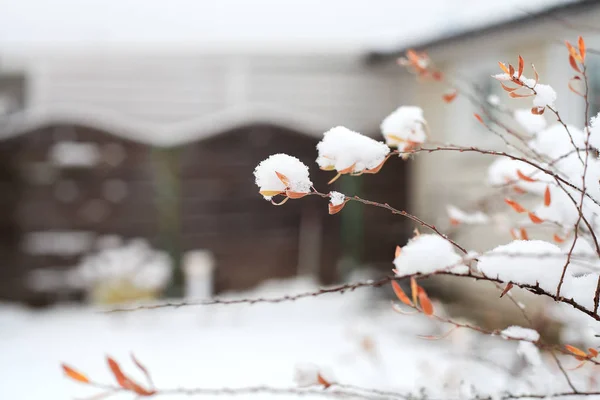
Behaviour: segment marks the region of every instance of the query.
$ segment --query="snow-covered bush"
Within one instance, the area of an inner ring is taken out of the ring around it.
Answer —
[[[586,104],[585,127],[567,126],[555,104],[557,95],[553,88],[540,82],[538,72],[532,67],[533,79],[524,76],[525,62],[520,55],[516,66],[499,63],[501,71],[495,78],[510,98],[532,98],[531,109],[512,112],[497,99],[478,99],[470,93],[466,97],[485,113],[485,119],[478,113],[474,116],[485,128],[503,139],[507,146],[505,151],[473,147],[469,142],[462,145],[429,143],[426,117],[419,107],[402,105],[382,121],[381,128],[385,143],[340,126],[328,130],[317,146],[317,163],[322,170],[337,172],[332,181],[343,175],[376,174],[390,158],[404,159],[436,152],[480,153],[497,159],[489,165],[488,181],[505,213],[512,218],[512,227],[506,231],[507,242],[483,252],[471,251],[425,220],[388,204],[314,187],[305,164],[292,156],[278,153],[261,162],[254,172],[259,193],[274,204],[281,205],[290,199],[317,197],[328,199],[329,214],[342,212],[346,202],[353,201],[387,210],[393,217],[408,218],[428,233],[419,233],[390,257],[391,274],[380,280],[357,282],[311,292],[272,298],[241,299],[231,301],[216,299],[198,304],[278,303],[333,293],[345,293],[361,287],[379,287],[389,283],[401,304],[393,304],[393,310],[405,315],[408,307],[446,330],[426,339],[444,339],[457,330],[485,338],[486,342],[466,342],[466,346],[474,346],[474,357],[492,363],[507,357],[513,361],[511,366],[499,365],[498,374],[509,372],[506,379],[461,379],[454,389],[442,382],[430,383],[419,393],[398,393],[352,386],[353,382],[339,382],[317,365],[300,366],[296,372],[297,389],[284,393],[311,394],[302,390],[305,386],[314,387],[318,393],[358,398],[451,398],[474,399],[553,398],[599,398],[595,366],[600,365],[594,336],[600,332],[600,243],[597,236],[600,231],[600,116],[592,118],[586,114],[589,109],[585,42],[580,38],[576,47],[567,42],[568,58],[575,75],[572,81],[584,82],[582,90],[569,86]],[[452,279],[472,281],[495,286],[500,301],[510,301],[523,318],[523,326],[512,325],[501,329],[491,329],[448,316],[440,306],[430,299],[420,282],[430,277],[442,275]],[[551,312],[567,326],[560,344],[548,341],[539,333],[534,316],[512,295],[517,289],[553,301]],[[399,62],[422,79],[430,79],[448,84],[450,88],[442,99],[449,104],[465,90],[446,80],[426,54],[411,51]],[[465,211],[448,204],[449,219],[454,226],[465,228],[474,224],[493,224],[496,220],[480,210]],[[124,375],[113,359],[109,364],[122,389],[147,397],[162,391],[143,388]],[[67,376],[89,384],[87,377],[64,365]],[[523,127],[524,135],[516,132],[502,119],[509,117]],[[399,373],[406,374],[409,367],[398,359]],[[502,111],[501,116],[486,111],[490,105]],[[168,304],[159,307],[185,306],[191,303]],[[555,121],[547,127],[543,114]],[[408,291],[401,286],[400,280],[411,284]],[[497,195],[508,188],[512,196]],[[502,345],[503,340],[515,345],[511,347]],[[274,393],[273,389],[266,388],[264,393]],[[502,381],[502,387],[490,382]],[[448,360],[440,355],[440,363]]]

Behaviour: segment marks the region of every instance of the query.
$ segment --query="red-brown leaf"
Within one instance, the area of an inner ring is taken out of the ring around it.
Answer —
[[[150,374],[148,369],[137,359],[133,353],[130,354],[132,360],[137,367],[143,372],[150,386],[153,386],[153,382]]]
[[[545,107],[534,107],[531,109],[531,113],[535,115],[540,115],[544,114],[545,110]]]
[[[482,118],[479,114],[475,113],[474,114],[475,118],[481,123],[484,125],[485,125],[485,124]]]
[[[510,75],[509,72],[509,71],[505,64],[499,61],[498,63],[503,72]]]
[[[524,194],[528,192],[524,189],[518,186],[513,186],[513,191],[518,194]]]
[[[543,220],[533,213],[531,212],[529,212],[528,215],[530,220],[535,224],[540,224],[544,222]]]
[[[338,205],[334,205],[330,203],[328,205],[328,211],[330,215],[333,215],[341,211],[344,206],[345,206],[346,202],[344,202]]]
[[[548,185],[545,190],[544,197],[544,205],[547,207],[551,205],[551,193]]]
[[[453,92],[446,93],[442,96],[443,100],[447,103],[451,103],[457,96],[458,92],[455,90],[451,91]]]
[[[525,181],[528,182],[536,182],[537,180],[530,177],[524,174],[518,169],[517,170],[517,175],[520,179]]]
[[[508,67],[509,69],[509,75],[512,79],[514,76],[515,72],[514,68],[510,63]]]
[[[579,73],[581,73],[581,71],[579,68],[575,59],[572,55],[569,55],[569,61],[570,65],[573,69]]]
[[[505,198],[504,200],[506,204],[508,204],[514,210],[518,213],[521,213],[526,212],[526,209],[518,203],[515,201],[508,198]]]
[[[317,377],[318,383],[326,388],[330,387],[332,384],[328,381],[319,373]]]
[[[83,383],[90,383],[90,382],[89,378],[82,373],[72,368],[65,364],[61,364],[61,366],[65,374],[70,378],[76,381]]]
[[[562,238],[556,234],[553,235],[553,240],[558,243],[563,243],[565,239]]]
[[[109,356],[107,356],[107,360],[109,367],[111,370],[116,380],[119,385],[120,386],[126,389],[130,389],[127,385],[128,379],[124,374],[121,369],[118,363],[113,359]]]
[[[512,88],[506,85],[501,82],[500,83],[502,87],[505,91],[510,93],[511,92],[515,91],[516,90],[520,88],[518,87],[516,87]]]
[[[413,304],[397,282],[396,281],[392,281],[392,285],[394,292],[400,301],[405,304],[411,306],[413,306]]]
[[[428,296],[423,288],[419,286],[418,289],[418,296],[420,305],[422,310],[425,315],[429,316],[433,315],[434,311],[433,306]]]
[[[400,246],[396,246],[395,253],[395,258],[398,258],[400,256],[402,249]]]
[[[414,304],[417,304],[418,288],[418,286],[415,278],[413,277],[412,276],[410,280],[411,284],[411,289],[412,299]]]
[[[528,234],[525,228],[520,228],[520,236],[522,240],[529,240]]]
[[[525,98],[533,96],[533,94],[521,94],[514,92],[510,92],[509,95],[512,98]]]
[[[504,289],[501,294],[500,297],[501,298],[509,292],[513,287],[514,286],[512,282],[509,282]]]
[[[534,72],[535,85],[533,86],[537,85],[537,84],[539,80],[539,75],[533,63],[532,65],[531,65]]]
[[[576,60],[580,62],[582,62],[583,61],[579,53],[570,43],[571,42],[566,41],[565,43],[569,52],[570,56],[571,56]]]
[[[592,348],[588,348],[588,352],[591,357],[593,358],[597,356],[598,356],[599,352],[596,349]]]
[[[523,72],[524,66],[524,62],[523,58],[519,55],[518,57],[519,61],[518,66],[518,73],[517,78],[520,78]]]
[[[283,184],[288,188],[290,183],[288,178],[284,175],[276,171],[275,172],[277,176]]]

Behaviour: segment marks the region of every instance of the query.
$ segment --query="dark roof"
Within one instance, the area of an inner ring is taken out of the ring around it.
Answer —
[[[558,19],[558,14],[578,13],[600,5],[600,0],[578,0],[580,1],[571,2],[554,6],[535,13],[527,13],[522,16],[478,28],[461,31],[449,35],[426,41],[413,43],[413,45],[401,47],[395,50],[387,51],[373,51],[367,54],[366,61],[369,63],[378,63],[393,60],[404,53],[409,49],[413,49],[422,50],[445,45],[476,36],[492,33],[502,30],[515,28],[526,24],[533,21],[541,20],[547,18]]]

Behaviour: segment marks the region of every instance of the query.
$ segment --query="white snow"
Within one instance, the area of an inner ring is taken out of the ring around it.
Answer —
[[[557,95],[553,88],[549,85],[537,83],[534,87],[536,94],[533,100],[533,107],[540,107],[553,106],[555,101],[556,101]]]
[[[48,157],[53,164],[59,167],[79,167],[90,168],[96,166],[100,161],[100,152],[97,145],[93,143],[62,141],[64,142],[57,142],[50,148]]]
[[[351,172],[360,172],[366,169],[373,169],[380,165],[390,151],[389,147],[383,143],[341,126],[337,126],[324,133],[324,137],[317,145],[318,154],[317,163],[323,169],[334,169],[338,171],[342,171],[352,167]]]
[[[590,129],[590,133],[589,144],[595,148],[600,150],[600,114],[599,112],[596,116],[591,118],[589,128],[587,129]]]
[[[499,246],[479,258],[478,267],[479,271],[491,278],[497,278],[507,283],[511,282],[532,285],[538,284],[543,289],[551,293],[555,293],[566,261],[566,257],[557,246],[551,243],[539,240],[515,240],[508,244]]]
[[[537,115],[532,113],[530,109],[518,109],[514,111],[514,117],[517,122],[526,132],[530,134],[534,134],[539,132],[544,129],[547,125],[546,118],[542,115]]]
[[[401,276],[411,274],[419,273],[426,274],[441,270],[445,270],[460,273],[464,273],[468,271],[467,267],[461,264],[462,258],[456,252],[452,244],[438,235],[432,234],[422,234],[413,238],[401,249],[400,253],[393,261],[397,275]]]
[[[518,326],[510,326],[502,331],[501,334],[504,338],[516,339],[520,339],[534,342],[539,340],[540,336],[538,332],[532,329],[522,327]]]
[[[308,167],[296,158],[285,154],[280,153],[271,156],[259,164],[254,171],[254,175],[256,179],[256,183],[259,187],[260,192],[264,192],[263,197],[267,200],[271,200],[275,193],[281,193],[288,189],[293,192],[300,193],[308,193],[312,185],[310,180]],[[276,173],[282,174],[288,181],[288,185],[285,184]]]
[[[520,341],[517,348],[517,354],[521,355],[529,364],[535,367],[540,366],[542,363],[541,355],[539,350],[533,343],[525,341]]]
[[[405,150],[413,143],[423,143],[426,139],[426,122],[423,115],[423,111],[420,107],[410,106],[401,106],[384,119],[381,125],[381,131],[388,145],[392,147],[396,147],[401,151]]]
[[[468,224],[484,224],[489,222],[489,217],[484,213],[480,211],[468,213],[452,205],[447,205],[447,212],[450,219],[457,222]]]
[[[339,192],[333,191],[329,192],[330,202],[333,206],[337,206],[342,204],[345,200],[346,196],[343,194]]]

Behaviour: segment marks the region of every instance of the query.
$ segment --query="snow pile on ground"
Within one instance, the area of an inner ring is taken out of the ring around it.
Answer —
[[[393,313],[387,301],[373,301],[373,289],[362,289],[342,296],[338,294],[300,300],[290,303],[200,307],[141,311],[130,313],[106,314],[84,307],[62,307],[36,312],[9,305],[0,307],[0,373],[3,377],[0,393],[2,399],[41,398],[48,400],[91,396],[95,391],[64,378],[59,366],[64,361],[96,380],[108,383],[114,382],[106,367],[105,354],[111,354],[135,378],[141,378],[128,357],[132,351],[150,370],[158,387],[206,387],[211,388],[265,385],[277,387],[292,387],[312,374],[301,366],[312,365],[340,382],[364,387],[401,392],[417,392],[422,386],[432,398],[454,398],[464,383],[483,393],[500,390],[508,377],[490,363],[473,361],[482,357],[509,366],[519,354],[514,350],[516,343],[479,335],[467,330],[458,330],[446,339],[433,342],[420,339],[416,335],[442,334],[449,328],[423,316],[404,316]],[[316,289],[315,285],[310,279],[269,283],[252,293],[239,294],[244,297],[270,297]],[[534,388],[552,390],[563,386],[550,367],[543,366],[521,372],[522,379],[513,380],[512,389],[530,391],[525,382],[534,377],[541,383]],[[271,398],[262,393],[244,398]]]

